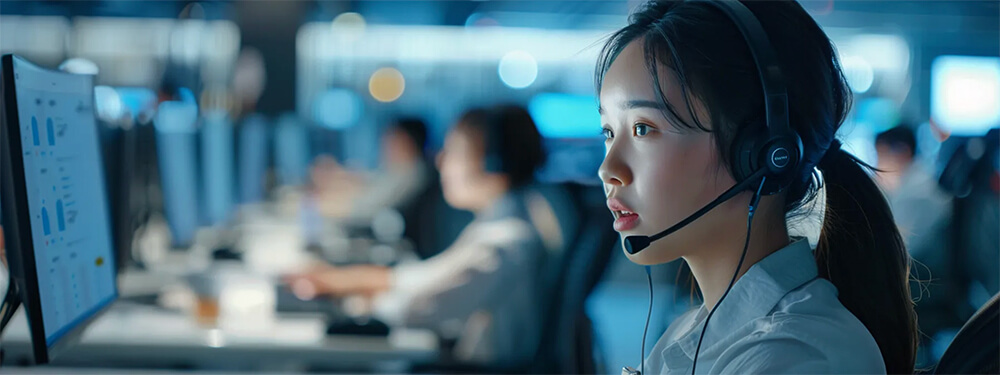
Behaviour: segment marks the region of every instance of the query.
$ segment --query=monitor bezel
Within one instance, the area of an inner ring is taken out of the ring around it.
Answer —
[[[29,324],[34,357],[36,364],[48,363],[80,341],[86,328],[110,308],[119,295],[117,277],[113,289],[112,298],[83,319],[48,346],[42,316],[34,245],[31,230],[23,152],[21,141],[14,63],[30,65],[38,69],[45,70],[21,58],[10,54],[2,55],[3,99],[4,116],[0,116],[0,151],[3,155],[3,179],[2,186],[4,199],[2,203],[4,232],[8,249],[7,254],[12,276],[17,284]],[[100,181],[104,185],[103,164],[99,163]],[[93,87],[93,76],[85,76],[90,81],[89,86]],[[94,132],[98,132],[96,118]],[[96,108],[91,97],[91,108]],[[107,189],[105,185],[103,194],[107,195]],[[108,262],[114,262],[113,257],[109,257]],[[60,72],[50,71],[57,74],[70,74]],[[98,158],[103,162],[103,154]]]

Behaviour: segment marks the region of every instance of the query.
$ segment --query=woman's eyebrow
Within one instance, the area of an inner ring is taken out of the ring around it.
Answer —
[[[631,100],[627,102],[622,106],[626,109],[649,108],[649,109],[666,110],[665,106],[661,103],[657,101],[643,100]]]
[[[647,109],[665,110],[666,108],[663,104],[657,101],[645,100],[630,100],[625,102],[620,106],[623,110],[628,109],[649,108]],[[599,114],[604,114],[605,110],[604,110],[603,106],[599,106],[598,110]]]

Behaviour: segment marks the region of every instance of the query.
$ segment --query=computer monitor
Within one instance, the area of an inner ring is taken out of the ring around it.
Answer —
[[[267,120],[263,115],[255,114],[247,117],[239,128],[238,155],[238,169],[239,199],[240,203],[257,203],[263,201],[265,197],[265,181],[268,165],[269,148],[268,143],[268,127]]]
[[[199,217],[198,142],[197,126],[198,108],[194,103],[175,101],[160,102],[154,123],[156,132],[155,137],[160,181],[162,189],[163,210],[172,235],[172,245],[176,248],[188,248],[193,245],[196,232],[202,223]]]
[[[2,217],[11,273],[27,314],[36,362],[46,363],[77,341],[85,328],[118,297],[115,275],[113,239],[94,106],[93,76],[70,74],[41,68],[13,55],[3,55],[2,60],[2,77],[3,113],[0,134],[2,161]]]
[[[103,151],[104,167],[107,196],[115,198],[108,201],[112,222],[112,232],[116,254],[116,267],[119,274],[127,267],[141,264],[137,258],[133,256],[131,243],[134,237],[136,219],[134,213],[133,204],[133,187],[136,183],[135,178],[135,163],[136,159],[135,144],[135,127],[127,128],[99,120],[99,136]]]
[[[308,175],[310,156],[309,138],[307,133],[308,129],[300,123],[294,114],[285,114],[279,118],[275,132],[275,163],[278,171],[279,183],[285,186],[298,186],[305,183]]]
[[[235,206],[235,190],[236,186],[234,160],[234,128],[228,114],[222,110],[215,109],[204,111],[203,121],[201,127],[201,154],[203,161],[201,170],[202,174],[204,202],[201,206],[205,217],[209,226],[224,226],[230,222]]]

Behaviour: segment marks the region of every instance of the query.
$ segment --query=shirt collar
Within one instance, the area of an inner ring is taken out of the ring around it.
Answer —
[[[755,264],[736,282],[726,299],[721,303],[709,323],[703,343],[702,354],[712,351],[714,344],[721,343],[727,335],[755,319],[766,316],[787,293],[818,277],[816,262],[808,241],[804,238],[797,238],[789,245],[771,254]],[[704,305],[696,314],[696,324],[677,341],[686,356],[693,359],[706,315]]]

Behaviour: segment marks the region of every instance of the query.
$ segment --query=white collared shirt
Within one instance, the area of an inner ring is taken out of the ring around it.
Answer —
[[[799,239],[755,264],[738,280],[710,320],[699,355],[696,369],[698,374],[885,374],[886,370],[879,348],[866,327],[838,301],[836,287],[827,280],[818,277],[816,261],[806,239]],[[689,374],[707,312],[703,305],[675,320],[654,347],[644,363],[650,374]]]
[[[462,361],[494,365],[508,365],[525,363],[533,359],[538,345],[542,321],[542,301],[550,298],[541,294],[546,289],[539,286],[541,273],[547,255],[539,235],[529,222],[522,191],[509,193],[465,228],[453,244],[439,254],[426,260],[398,265],[392,269],[392,287],[374,300],[374,315],[390,325],[429,328],[445,331],[458,326],[457,340],[453,355]]]

